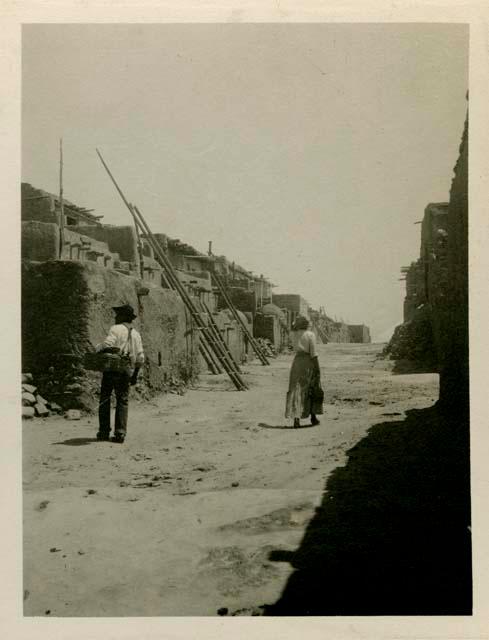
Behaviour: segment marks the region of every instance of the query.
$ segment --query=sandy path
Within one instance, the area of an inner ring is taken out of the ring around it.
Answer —
[[[291,571],[290,564],[268,561],[272,549],[295,550],[321,496],[325,481],[334,468],[345,463],[345,452],[365,435],[372,424],[398,418],[407,409],[431,406],[437,395],[437,375],[392,376],[383,363],[375,363],[379,345],[329,345],[319,347],[327,409],[319,427],[297,430],[288,429],[282,413],[291,355],[280,356],[267,368],[254,363],[247,366],[245,376],[252,388],[247,392],[235,392],[224,377],[205,376],[197,387],[183,396],[165,395],[146,405],[131,404],[128,439],[124,445],[94,442],[97,424],[94,417],[71,422],[56,417],[24,423],[24,603],[26,615],[77,616],[114,616],[215,615],[222,606],[233,612],[278,600]]]

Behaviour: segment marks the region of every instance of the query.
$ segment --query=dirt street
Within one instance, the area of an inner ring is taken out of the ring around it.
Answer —
[[[387,363],[375,359],[382,345],[329,344],[319,347],[326,410],[318,427],[294,430],[283,417],[284,399],[292,355],[281,355],[268,368],[254,362],[245,367],[245,377],[251,388],[246,392],[237,392],[223,376],[203,376],[198,385],[183,396],[168,394],[143,405],[133,401],[130,408],[128,437],[124,445],[96,441],[97,419],[93,416],[70,422],[58,416],[24,422],[24,608],[27,616],[115,616],[216,615],[223,607],[231,614],[251,614],[254,607],[277,601],[292,571],[289,563],[270,560],[271,551],[296,550],[322,496],[326,480],[335,467],[345,464],[347,451],[364,437],[370,427],[376,423],[399,420],[407,409],[430,407],[437,398],[438,376],[433,374],[393,375]]]

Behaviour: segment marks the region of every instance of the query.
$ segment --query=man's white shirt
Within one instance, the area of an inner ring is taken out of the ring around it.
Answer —
[[[141,366],[145,360],[141,336],[138,331],[129,325],[124,323],[114,325],[110,328],[109,332],[103,343],[97,345],[96,350],[100,351],[105,348],[110,347],[115,347],[119,349],[121,353],[129,354],[132,364],[136,366]],[[129,341],[129,329],[131,329],[131,335]]]

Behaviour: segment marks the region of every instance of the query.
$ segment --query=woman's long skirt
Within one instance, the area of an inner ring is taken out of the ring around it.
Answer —
[[[323,413],[323,406],[320,389],[320,383],[319,374],[315,369],[313,365],[313,359],[309,354],[299,351],[296,354],[291,367],[289,381],[289,387],[286,398],[286,406],[285,417],[295,419],[306,418],[312,414],[319,415]]]

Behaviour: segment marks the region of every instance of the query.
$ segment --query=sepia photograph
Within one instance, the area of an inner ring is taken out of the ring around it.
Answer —
[[[21,25],[21,255],[22,575],[23,617],[30,618],[401,616],[472,616],[473,610],[469,380],[469,24],[440,22],[31,23]]]

